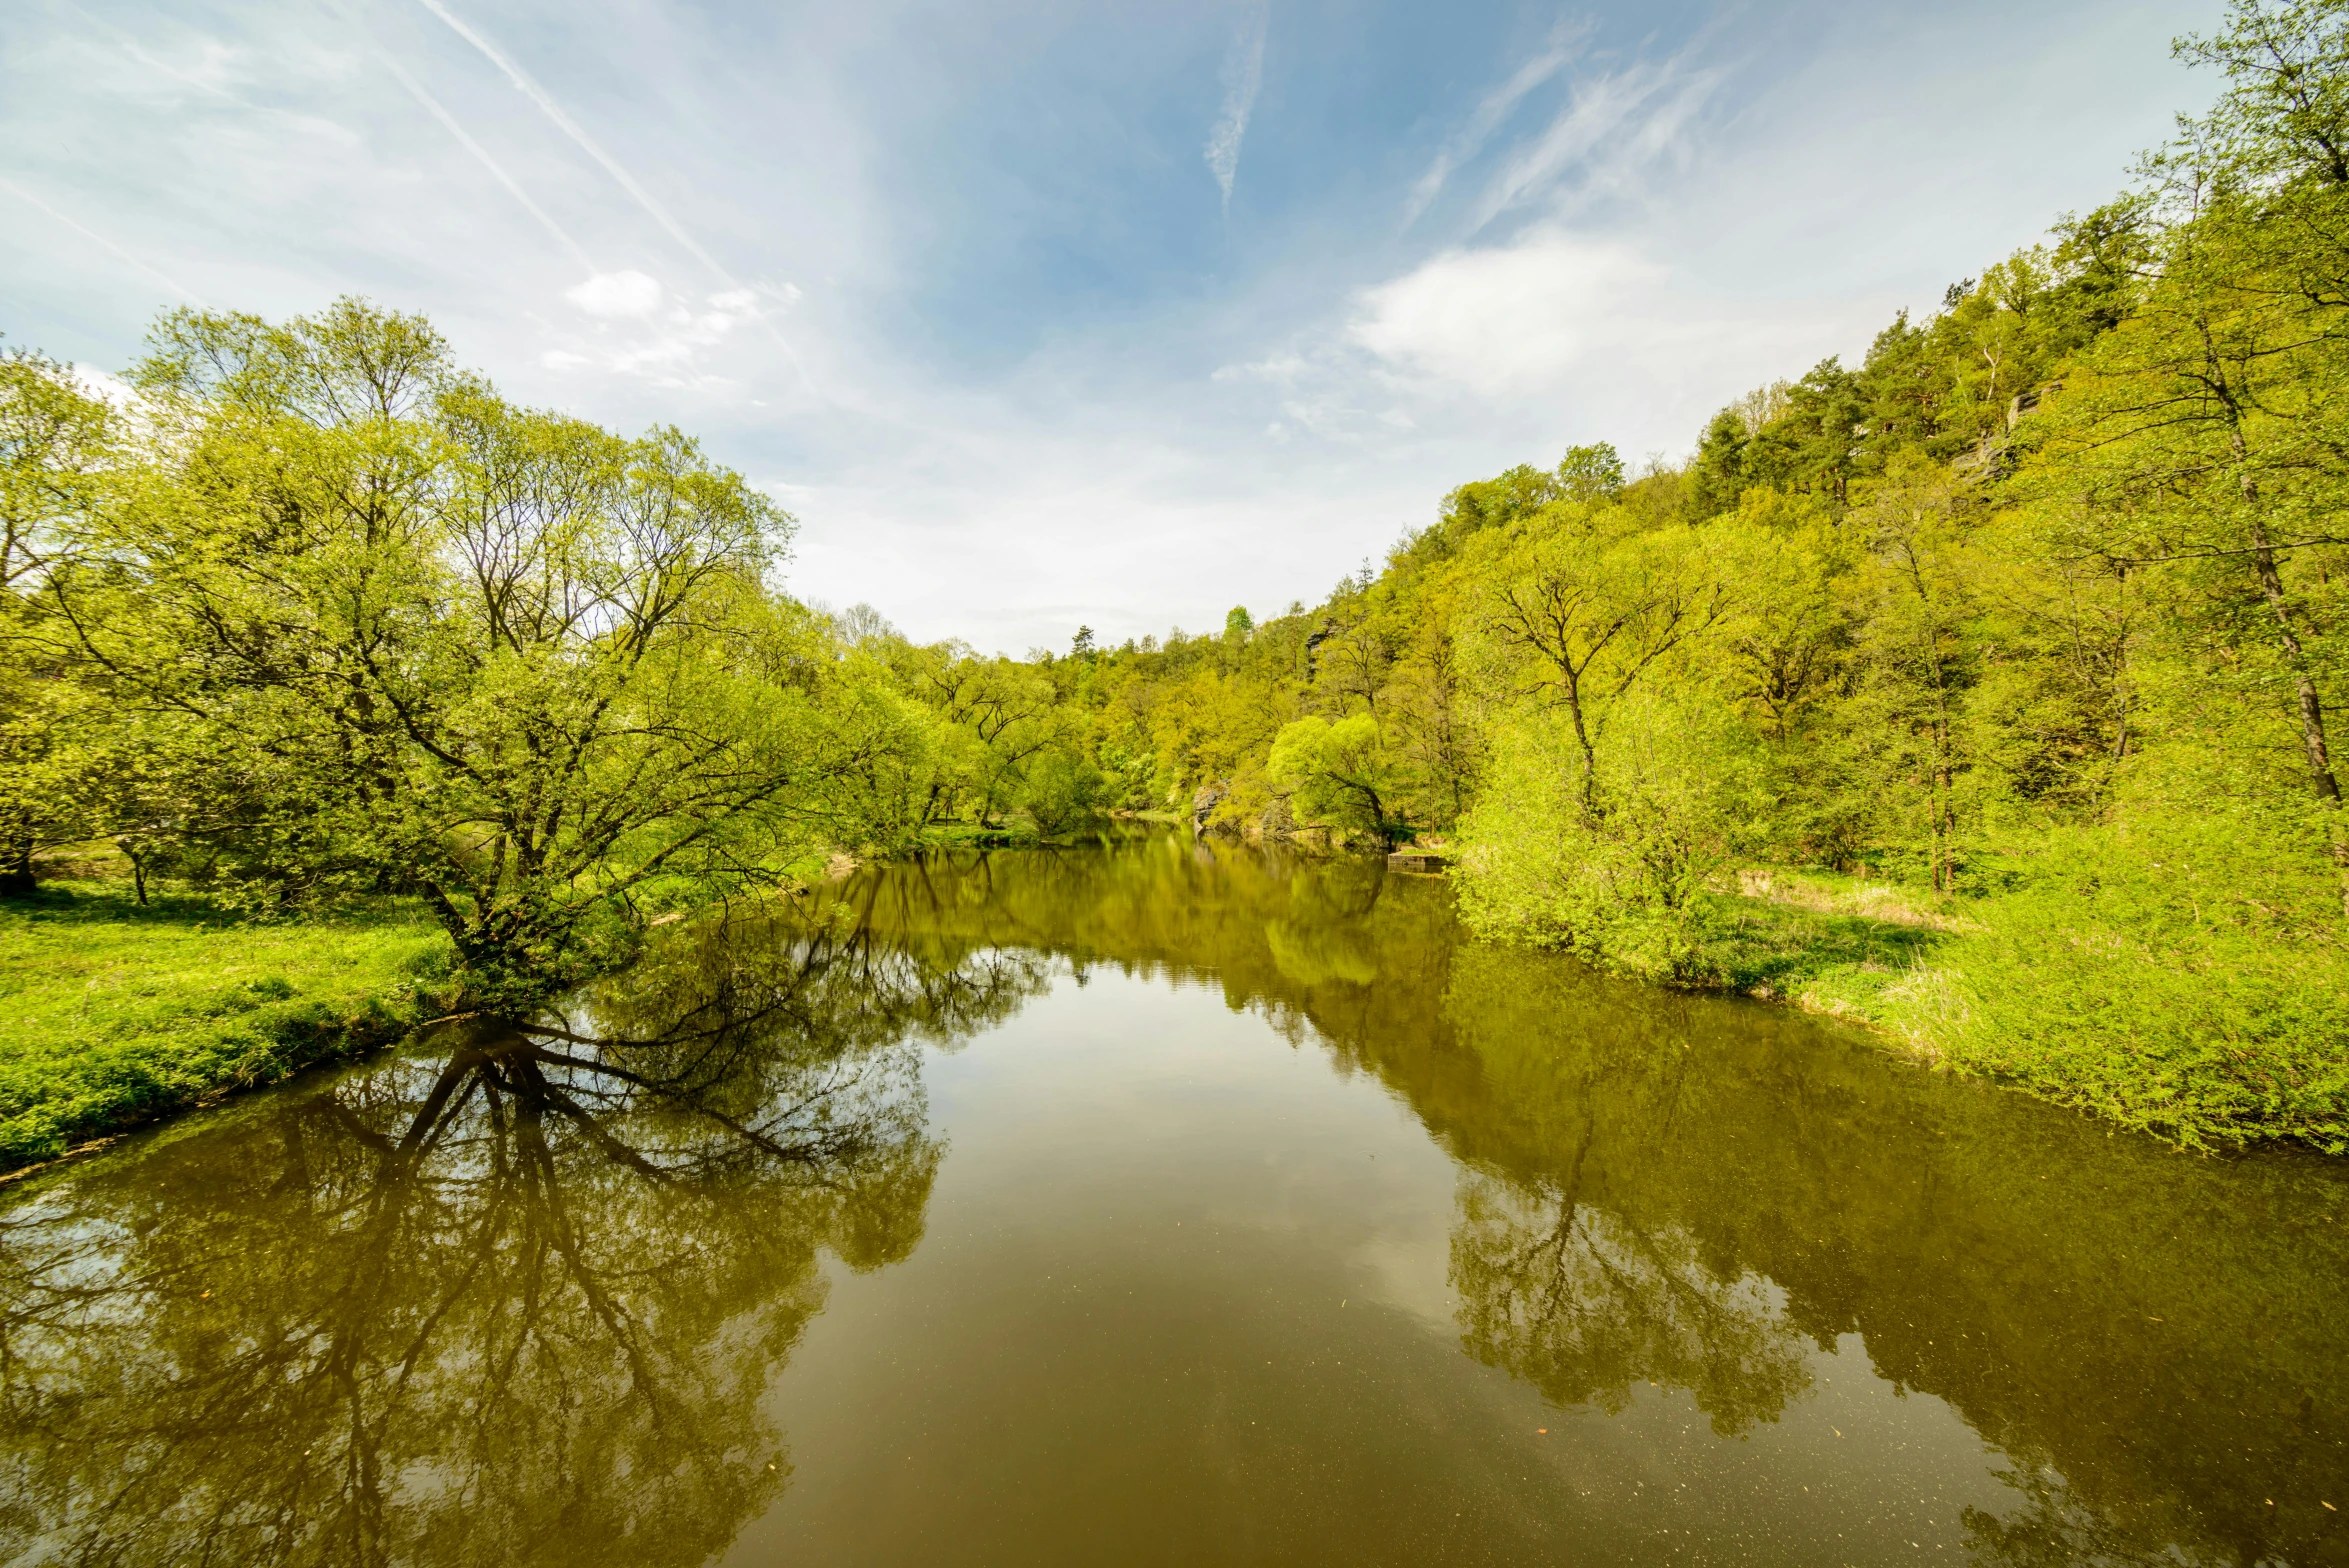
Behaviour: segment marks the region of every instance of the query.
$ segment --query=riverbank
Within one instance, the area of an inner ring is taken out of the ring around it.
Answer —
[[[36,897],[0,904],[0,1170],[54,1157],[84,1142],[388,1043],[431,1014],[447,967],[447,939],[415,900],[358,901],[295,923],[245,923],[199,894],[164,893],[142,908],[125,884],[79,881],[48,884]]]
[[[2108,882],[2053,883],[1995,897],[1955,900],[1889,884],[1817,872],[1744,871],[1734,885],[1706,892],[1678,929],[1669,974],[1637,942],[1584,955],[1617,973],[1770,997],[1863,1025],[1898,1049],[1931,1065],[1979,1076],[2184,1147],[2205,1150],[2281,1140],[2336,1154],[2349,1151],[2349,957],[2316,936],[2257,929]]]
[[[1632,978],[1745,993],[1851,1021],[1919,1062],[1985,1078],[2186,1148],[2208,1149],[2284,1140],[2336,1154],[2349,1150],[2349,963],[2326,942],[2288,942],[2223,921],[2177,924],[2126,903],[2125,890],[2052,888],[1988,899],[1952,900],[1885,883],[1818,872],[1750,869],[1702,896],[1675,937],[1669,973],[1636,941],[1581,956]],[[364,900],[297,922],[249,924],[195,893],[161,894],[141,908],[125,884],[93,880],[50,884],[36,899],[0,905],[0,1171],[53,1157],[80,1143],[386,1044],[442,1008],[447,940],[415,901]],[[966,829],[942,834],[926,848],[984,848],[1035,837]]]
[[[357,898],[281,921],[254,921],[198,892],[154,890],[142,906],[131,884],[84,864],[79,876],[48,880],[32,898],[0,901],[0,1174],[52,1159],[119,1133],[390,1044],[455,1004],[449,941],[421,899]],[[924,839],[923,849],[1026,847],[1040,840],[1023,818],[1005,829],[949,823]],[[799,866],[800,884],[848,875],[857,857],[838,851]]]

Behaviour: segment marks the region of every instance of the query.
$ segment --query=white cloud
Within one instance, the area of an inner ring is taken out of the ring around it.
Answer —
[[[1260,90],[1269,16],[1269,0],[1261,0],[1239,23],[1220,72],[1224,95],[1220,114],[1205,149],[1205,158],[1218,183],[1226,209],[1230,202],[1242,143]]]
[[[1448,252],[1399,277],[1364,291],[1344,336],[1392,365],[1443,379],[1484,396],[1505,396],[1552,383],[1578,365],[1592,348],[1646,314],[1631,308],[1658,290],[1663,270],[1619,242],[1585,239],[1555,228],[1542,228],[1508,246]]]
[[[419,0],[420,4],[447,25],[501,72],[555,127],[598,164],[666,233],[726,284],[729,293],[747,293],[740,281],[650,194],[648,190],[595,139],[517,61],[457,14],[442,0]],[[813,391],[815,386],[795,348],[769,320],[752,310],[747,318],[757,322],[783,352],[804,385]]]
[[[591,368],[646,379],[663,386],[707,385],[731,380],[707,367],[708,355],[735,337],[738,327],[763,321],[758,290],[732,289],[708,296],[701,310],[671,296],[658,280],[638,270],[630,269],[597,275],[565,291],[564,298],[597,323],[592,337],[570,334],[562,345],[541,351],[538,362],[548,369],[568,372]]]
[[[588,315],[600,318],[648,318],[661,309],[665,292],[658,280],[640,271],[629,269],[607,273],[600,273],[565,291],[564,298]]]

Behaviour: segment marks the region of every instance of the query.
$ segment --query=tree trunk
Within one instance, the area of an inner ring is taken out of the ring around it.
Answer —
[[[1560,684],[1565,694],[1583,764],[1581,787],[1582,814],[1586,825],[1595,825],[1598,819],[1595,767],[1595,749],[1587,730],[1577,682],[1571,678]]]
[[[38,881],[34,868],[32,855],[34,839],[30,826],[20,818],[8,825],[0,839],[0,898],[29,898],[37,891]]]
[[[2252,560],[2259,587],[2293,667],[2303,747],[2313,793],[2328,808],[2327,820],[2330,854],[2339,879],[2344,918],[2349,920],[2349,824],[2342,823],[2342,790],[2331,763],[2323,705],[2293,619],[2278,565],[2263,523],[2254,509],[2250,529],[2253,546]],[[2242,482],[2246,500],[2256,503],[2257,490],[2247,478]]]
[[[2294,624],[2276,560],[2262,524],[2255,522],[2252,527],[2254,569],[2264,598],[2292,664],[2296,679],[2297,701],[2305,756],[2313,790],[2320,800],[2339,802],[2342,790],[2330,762],[2325,719],[2320,695],[2309,670],[2303,646]]]

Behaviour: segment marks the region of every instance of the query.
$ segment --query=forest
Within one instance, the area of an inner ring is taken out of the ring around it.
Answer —
[[[288,322],[188,310],[162,317],[122,396],[23,349],[0,361],[0,894],[34,906],[77,877],[119,874],[127,909],[195,898],[227,920],[298,925],[372,897],[413,900],[446,949],[408,967],[412,1010],[515,1014],[625,959],[648,924],[740,895],[807,882],[833,854],[1085,834],[1124,812],[1336,854],[1420,844],[1444,855],[1473,930],[1668,985],[1748,991],[1856,1020],[1899,1048],[2197,1148],[2271,1139],[2349,1148],[2349,832],[2332,745],[2349,655],[2349,39],[2329,7],[2237,5],[2222,32],[2179,44],[2221,87],[2115,198],[1885,325],[1865,352],[1741,394],[1704,425],[1688,458],[1629,467],[1599,431],[1568,433],[1562,458],[1459,484],[1421,527],[1312,605],[1232,610],[1220,629],[1006,656],[908,640],[874,610],[812,607],[781,586],[795,520],[675,429],[630,438],[505,400],[421,319],[354,299]],[[25,1134],[36,1151],[114,1113],[99,1105]],[[13,1118],[47,1092],[1,1083]]]

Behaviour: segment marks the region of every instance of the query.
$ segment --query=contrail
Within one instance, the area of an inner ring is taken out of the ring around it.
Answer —
[[[750,292],[706,250],[515,61],[451,10],[442,0],[420,0],[421,4],[476,49],[567,136],[601,166],[671,237],[735,292]],[[784,352],[811,392],[817,389],[789,343],[761,311],[755,317]]]
[[[0,188],[41,211],[57,222],[84,237],[197,306],[208,308],[202,298],[113,242],[66,215],[11,181],[0,177]]]
[[[451,11],[441,0],[420,0],[424,6],[483,54],[568,137],[600,164],[664,230],[732,287],[741,287],[711,255],[610,155],[542,88],[503,51]]]
[[[582,246],[527,194],[520,184],[463,127],[452,114],[419,83],[389,52],[376,45],[373,49],[379,59],[421,105],[427,109],[484,168],[488,170],[591,277],[601,271]]]
[[[1228,212],[1242,144],[1261,85],[1269,18],[1269,2],[1244,19],[1233,37],[1221,73],[1225,94],[1219,118],[1203,154],[1222,192],[1224,211]]]

